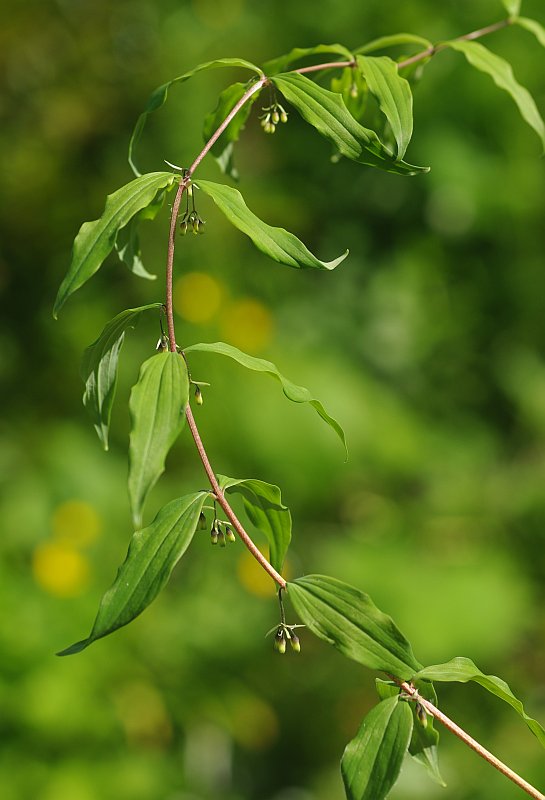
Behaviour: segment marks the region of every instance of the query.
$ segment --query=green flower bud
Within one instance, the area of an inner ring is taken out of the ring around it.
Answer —
[[[156,351],[161,352],[165,352],[168,348],[168,342],[167,337],[163,334],[159,339],[156,346]]]
[[[280,115],[280,120],[282,123],[286,123],[288,120],[288,116],[287,114],[283,109]]]
[[[286,639],[284,630],[280,627],[277,631],[275,635],[274,644],[274,648],[278,653],[283,654],[286,652]]]
[[[290,643],[291,647],[294,652],[299,653],[301,649],[299,637],[294,633],[290,631]]]
[[[199,386],[197,385],[195,389],[195,393],[194,394],[197,405],[203,405],[203,398],[202,393]]]
[[[357,85],[354,81],[350,87],[350,91],[349,93],[351,98],[355,98],[354,99],[358,97],[358,89]]]
[[[198,522],[198,526],[197,526],[199,530],[203,530],[206,529],[206,518],[205,514],[201,511],[200,513]]]
[[[416,702],[415,707],[415,712],[417,717],[419,721],[423,727],[427,727],[427,719],[428,721],[427,713],[424,707],[420,702]]]
[[[225,547],[226,545],[226,540],[224,532],[220,529],[219,532],[219,541],[220,547]]]
[[[280,115],[277,110],[274,110],[271,117],[273,123],[276,125],[279,123],[280,119]]]
[[[211,544],[213,545],[217,545],[219,536],[217,531],[213,527],[211,531]]]
[[[188,224],[187,220],[183,220],[180,224],[180,231],[181,235],[186,235],[188,228]]]
[[[225,534],[226,538],[229,542],[234,543],[236,542],[236,537],[233,531],[230,526],[226,526],[225,530]]]

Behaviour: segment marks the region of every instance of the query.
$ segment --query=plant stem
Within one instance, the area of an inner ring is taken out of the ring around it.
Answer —
[[[397,679],[393,678],[403,691],[419,702],[425,709],[427,713],[434,717],[491,765],[504,775],[535,800],[545,800],[545,796],[533,786],[527,782],[491,753],[461,728],[429,701],[421,696],[413,685],[406,682],[401,682]]]

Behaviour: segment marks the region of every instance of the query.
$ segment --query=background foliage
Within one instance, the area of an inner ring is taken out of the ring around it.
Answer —
[[[381,34],[407,30],[438,41],[502,18],[498,0],[467,3],[418,1],[357,3],[311,2],[250,4],[244,0],[128,2],[5,2],[0,51],[5,80],[0,131],[4,203],[0,257],[2,398],[0,596],[4,611],[0,634],[0,782],[6,800],[144,800],[334,800],[343,796],[337,761],[374,696],[372,676],[302,632],[303,655],[277,659],[263,634],[277,621],[272,587],[239,546],[211,552],[207,533],[197,537],[166,591],[138,621],[76,658],[57,660],[52,653],[80,636],[124,556],[131,528],[125,485],[128,414],[122,402],[114,411],[110,453],[102,452],[80,402],[79,356],[111,316],[126,308],[162,299],[167,215],[143,234],[147,267],[160,275],[155,285],[138,280],[114,261],[67,306],[59,323],[51,322],[51,306],[81,221],[98,217],[106,194],[131,178],[125,160],[129,132],[153,87],[204,60],[236,54],[258,63],[298,45],[337,40],[354,47]],[[225,222],[206,198],[200,198],[207,234],[179,245],[176,302],[180,343],[220,339],[275,362],[284,374],[314,390],[347,430],[351,456],[345,465],[341,445],[308,409],[286,404],[266,380],[202,353],[192,356],[193,377],[212,382],[198,420],[217,469],[228,475],[258,477],[280,485],[295,520],[290,575],[326,571],[367,591],[412,640],[418,659],[437,663],[463,653],[507,680],[533,715],[545,720],[545,546],[545,384],[542,259],[545,194],[538,142],[507,98],[451,51],[434,58],[415,94],[415,140],[407,155],[413,163],[432,164],[430,175],[407,179],[328,161],[329,147],[293,116],[273,137],[263,136],[254,109],[237,155],[247,203],[270,222],[297,232],[321,258],[332,258],[348,245],[351,257],[334,273],[304,274],[271,264]],[[539,746],[510,710],[472,686],[440,687],[440,704],[461,724],[536,785],[545,786],[545,770]],[[149,122],[139,150],[144,169],[162,169],[162,159],[188,164],[201,147],[201,124],[228,78],[220,71],[193,79]],[[435,788],[417,767],[406,768],[392,798],[511,798],[519,792],[444,732],[442,769],[449,789]],[[485,42],[515,65],[515,73],[544,110],[543,54],[528,32],[508,29]],[[169,458],[169,471],[150,497],[147,521],[163,502],[206,483],[186,432]],[[125,346],[118,394],[125,399],[137,376],[136,355],[152,354],[158,330],[144,318]],[[522,13],[544,20],[539,0],[525,0]],[[218,181],[219,171],[211,161],[198,174]]]

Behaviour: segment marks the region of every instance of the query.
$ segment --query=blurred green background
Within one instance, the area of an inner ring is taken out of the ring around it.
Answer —
[[[71,243],[82,221],[100,216],[105,195],[131,179],[125,153],[132,126],[153,87],[205,60],[234,55],[260,63],[295,46],[337,41],[353,48],[379,35],[409,30],[437,41],[492,23],[505,15],[499,0],[476,3],[376,0],[366,3],[137,0],[4,0],[0,30],[2,199],[0,373],[1,387],[0,522],[0,787],[6,800],[341,800],[339,757],[374,698],[374,676],[302,632],[302,655],[276,656],[264,634],[278,620],[274,593],[239,545],[211,551],[207,533],[199,534],[161,597],[136,622],[77,656],[59,660],[53,653],[88,633],[101,595],[114,578],[131,533],[126,492],[127,398],[141,362],[153,352],[158,333],[156,320],[144,320],[125,342],[110,453],[103,453],[82,407],[78,359],[108,319],[125,308],[162,299],[168,209],[144,229],[144,255],[156,283],[136,279],[112,257],[95,279],[70,300],[57,323],[50,318],[54,295],[69,263]],[[532,714],[545,721],[545,299],[543,270],[544,168],[537,137],[521,120],[511,99],[452,51],[433,58],[415,92],[415,135],[408,161],[433,167],[428,176],[400,178],[346,162],[331,166],[329,146],[293,113],[273,137],[262,135],[255,108],[237,153],[244,197],[257,214],[298,234],[320,258],[331,259],[348,246],[352,254],[332,275],[297,272],[268,261],[203,198],[198,209],[207,221],[206,236],[181,239],[177,254],[177,331],[181,344],[221,339],[275,362],[284,374],[312,389],[347,430],[351,460],[311,409],[287,403],[278,385],[213,356],[194,354],[193,377],[212,382],[197,417],[217,471],[238,477],[257,477],[280,485],[295,522],[289,574],[321,572],[355,583],[395,618],[425,664],[465,655],[508,681]],[[187,166],[201,148],[201,124],[222,88],[242,74],[222,70],[204,74],[172,92],[167,106],[150,120],[138,152],[143,170],[163,169],[163,158]],[[544,753],[515,713],[477,687],[440,686],[440,703],[457,721],[529,780],[545,788]],[[446,732],[439,757],[448,789],[433,785],[419,766],[407,763],[392,798],[510,799],[522,794]],[[527,31],[509,28],[485,42],[508,60],[545,113],[545,54]],[[168,470],[148,502],[148,521],[166,500],[206,484],[187,431],[169,457]],[[525,0],[522,12],[545,22],[540,0]],[[216,164],[206,161],[199,175],[221,180]]]

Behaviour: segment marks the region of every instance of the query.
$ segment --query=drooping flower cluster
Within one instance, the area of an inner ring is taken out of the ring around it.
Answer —
[[[274,133],[279,122],[286,123],[288,119],[288,115],[282,105],[276,101],[274,101],[269,106],[261,108],[265,113],[258,118],[261,120],[261,125],[265,133]]]

